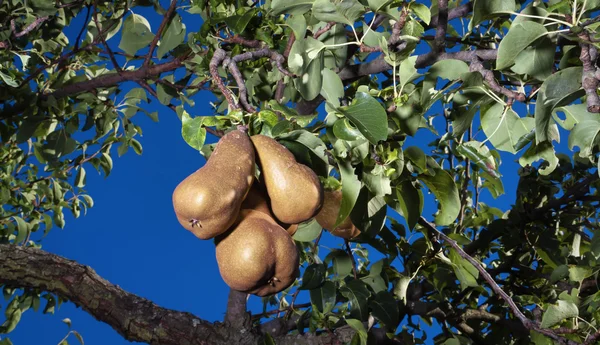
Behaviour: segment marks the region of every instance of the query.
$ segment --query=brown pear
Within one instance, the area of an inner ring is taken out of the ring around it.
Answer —
[[[349,217],[348,217],[334,229],[334,226],[340,210],[342,199],[342,193],[340,189],[335,191],[325,191],[323,206],[318,214],[315,218],[319,224],[333,235],[339,237],[346,239],[351,239],[358,236],[361,232],[352,222]]]
[[[201,239],[209,239],[223,233],[232,226],[238,217],[241,205],[253,182],[255,169],[255,156],[253,147],[247,134],[238,130],[234,130],[222,137],[205,165],[182,181],[176,188],[173,194],[173,204],[177,218],[183,227]]]
[[[261,212],[250,210],[242,210],[239,222],[229,232],[218,238],[216,246],[216,258],[221,276],[228,286],[232,289],[261,296],[265,296],[277,293],[289,287],[295,280],[298,275],[299,258],[296,246],[289,234],[282,228],[268,215]]]
[[[241,209],[244,210],[251,210],[258,211],[264,213],[268,215],[272,218],[274,218],[268,204],[268,197],[264,191],[264,186],[255,181],[242,204]],[[294,235],[298,228],[298,224],[287,224],[279,222],[277,223],[286,230],[290,236]]]
[[[318,177],[310,168],[297,162],[292,153],[274,139],[261,135],[251,136],[255,149],[270,201],[271,209],[274,215],[279,221],[289,224],[297,224],[314,217],[321,207],[323,196],[322,188]]]

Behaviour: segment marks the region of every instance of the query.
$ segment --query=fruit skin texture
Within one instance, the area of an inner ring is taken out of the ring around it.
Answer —
[[[212,154],[205,165],[182,181],[175,189],[173,195],[173,204],[177,218],[183,227],[201,239],[210,239],[226,231],[237,219],[240,211],[240,207],[253,182],[255,169],[255,154],[250,140],[247,134],[238,130],[234,130],[221,138]]]
[[[340,210],[342,199],[342,193],[340,189],[335,191],[325,191],[323,207],[319,213],[315,218],[320,225],[331,233],[332,235],[346,239],[351,239],[358,236],[361,232],[352,222],[348,216],[337,228],[333,229]]]
[[[292,153],[272,138],[261,135],[250,137],[254,145],[259,163],[261,167],[261,171],[271,203],[271,209],[274,215],[279,221],[289,224],[297,224],[314,217],[320,209],[323,201],[323,191],[319,179],[311,169],[304,165],[297,163]]]
[[[269,207],[266,192],[264,192],[264,186],[255,181],[242,204],[241,209],[244,210],[251,210],[258,211],[264,213],[273,218],[273,215]],[[279,222],[277,223],[286,230],[290,236],[294,235],[298,228],[298,224],[287,224]]]
[[[219,237],[216,246],[216,257],[220,273],[223,279],[232,289],[260,296],[267,296],[284,290],[294,282],[299,273],[299,257],[295,243],[285,230],[278,225],[271,217],[259,211],[243,210],[240,217],[240,222],[233,227],[231,231]]]

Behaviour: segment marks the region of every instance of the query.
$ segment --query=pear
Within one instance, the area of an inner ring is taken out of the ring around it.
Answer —
[[[324,196],[324,200],[322,208],[315,218],[318,223],[325,229],[331,233],[332,235],[346,239],[351,239],[358,236],[361,232],[352,222],[349,217],[348,217],[334,229],[334,226],[340,210],[342,199],[342,193],[340,189],[335,191],[325,191]]]
[[[320,209],[323,199],[323,191],[318,177],[310,168],[297,162],[291,152],[272,138],[262,135],[251,136],[255,149],[270,201],[271,209],[277,220],[289,224],[297,224],[312,218]]]
[[[260,296],[265,296],[277,293],[287,288],[295,281],[299,271],[299,257],[296,246],[290,235],[267,214],[252,210],[242,210],[239,222],[228,232],[217,239],[216,250],[216,257],[220,273],[226,284],[232,289]]]
[[[174,191],[172,199],[177,218],[183,227],[201,239],[209,239],[223,233],[234,224],[239,214],[241,205],[253,182],[255,170],[255,156],[253,147],[247,134],[238,130],[234,130],[222,137],[205,165],[182,181]]]
[[[262,190],[261,185],[256,181],[255,181],[242,204],[241,208],[243,210],[247,209],[261,212],[272,216],[271,211],[269,207],[267,198],[265,194]]]
[[[268,202],[268,197],[264,191],[264,186],[255,181],[241,206],[242,210],[246,209],[251,210],[258,211],[268,215],[273,219],[273,215],[269,207]],[[290,236],[294,235],[298,228],[298,224],[287,224],[279,222],[277,223],[286,230]]]

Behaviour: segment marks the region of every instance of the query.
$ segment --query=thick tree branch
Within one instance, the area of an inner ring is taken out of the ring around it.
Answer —
[[[581,48],[580,59],[583,65],[582,84],[588,98],[586,98],[588,111],[592,113],[600,113],[600,98],[598,95],[597,91],[600,85],[600,81],[596,75],[597,70],[595,64],[598,53],[596,47],[591,44],[585,43],[590,41],[590,37],[586,30],[579,34],[579,38],[583,41],[580,45]]]
[[[225,340],[213,325],[188,313],[161,308],[150,301],[127,292],[100,277],[90,268],[41,250],[10,245],[0,245],[0,283],[17,287],[40,288],[67,298],[100,321],[110,325],[127,340],[155,344],[206,344]]]
[[[234,327],[245,323],[239,323],[239,317],[248,319],[245,309],[245,294],[234,292],[230,295],[228,312],[225,323],[211,323],[188,313],[163,308],[148,300],[126,291],[102,278],[89,267],[42,250],[2,244],[0,248],[0,284],[15,287],[34,288],[57,294],[73,302],[98,320],[111,326],[127,340],[157,345],[209,345],[217,344],[256,345],[264,333],[273,333],[277,345],[311,345],[349,343],[355,332],[350,326],[344,326],[329,332],[318,332],[314,334],[285,334],[296,325],[289,321],[272,321],[255,329],[246,329]],[[385,332],[373,329],[373,335],[384,343]],[[275,329],[276,323],[283,326],[279,329]]]

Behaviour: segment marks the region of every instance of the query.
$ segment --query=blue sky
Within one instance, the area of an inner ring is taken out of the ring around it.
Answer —
[[[190,312],[208,321],[219,321],[223,319],[229,289],[221,279],[216,265],[213,241],[200,241],[180,226],[175,217],[171,201],[172,191],[180,181],[203,165],[205,160],[198,152],[186,144],[181,136],[181,122],[173,112],[153,99],[146,109],[159,112],[160,122],[155,124],[142,114],[136,116],[135,121],[145,131],[140,141],[144,147],[143,156],[137,156],[131,150],[121,158],[114,157],[114,170],[107,179],[94,173],[94,169],[88,168],[87,191],[94,199],[95,205],[87,215],[75,220],[68,214],[65,230],[54,228],[42,242],[43,249],[90,266],[101,276],[128,291],[149,299],[163,307]],[[57,344],[70,330],[61,320],[68,317],[73,321],[72,329],[81,333],[87,345],[114,344],[130,344],[108,326],[96,320],[67,302],[61,306],[53,316],[29,311],[23,315],[20,325],[9,336],[16,345],[41,344]],[[500,171],[504,178],[506,194],[494,201],[486,191],[482,195],[482,201],[491,203],[502,210],[509,208],[514,199],[518,166],[515,156],[503,154]],[[196,107],[188,110],[192,116],[213,114],[209,102],[213,97],[205,91],[196,98]],[[421,146],[428,153],[427,145],[434,137],[422,129],[408,144]],[[184,21],[189,31],[199,29],[199,16],[183,15]],[[136,13],[147,15],[155,32],[161,18],[150,11],[136,8]],[[342,242],[325,233],[321,244],[326,248],[340,247]],[[430,219],[435,207],[432,203],[433,198],[430,194],[425,201],[429,204],[423,215]],[[250,297],[250,309],[260,311],[262,307],[258,297]],[[112,47],[118,45],[119,36],[110,41]],[[78,18],[73,25],[78,29],[83,18]],[[168,6],[168,1],[161,1],[164,7]],[[71,38],[72,27],[66,31]],[[215,137],[209,137],[209,141],[215,141]],[[434,337],[430,334],[428,342]]]

